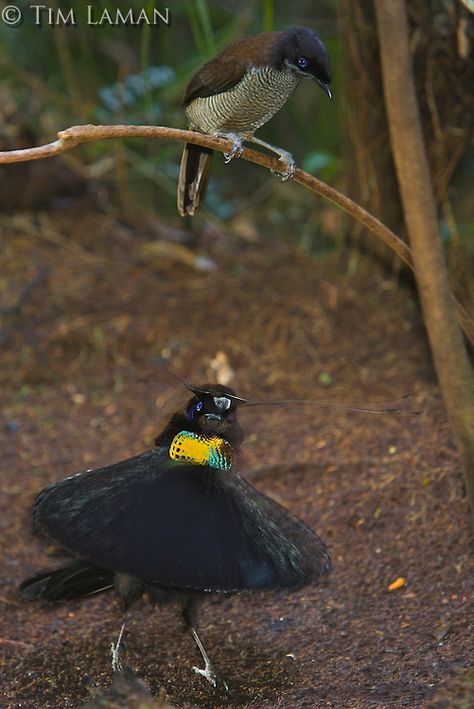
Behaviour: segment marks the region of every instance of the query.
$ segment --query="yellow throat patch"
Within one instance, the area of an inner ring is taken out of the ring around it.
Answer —
[[[173,460],[208,466],[223,470],[227,470],[231,467],[233,458],[233,451],[231,445],[224,439],[217,436],[210,436],[202,435],[186,431],[181,431],[172,440],[169,450],[169,456]]]

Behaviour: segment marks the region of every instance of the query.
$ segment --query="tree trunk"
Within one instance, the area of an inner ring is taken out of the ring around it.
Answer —
[[[409,36],[405,0],[375,0],[375,6],[380,46],[384,92],[392,146],[407,228],[412,249],[418,288],[434,361],[446,408],[463,465],[467,492],[471,510],[474,516],[474,379],[461,331],[457,324],[438,224],[436,206],[422,130],[409,49]]]
[[[409,0],[407,8],[410,37],[410,49],[419,108],[436,203],[444,218],[445,244],[451,272],[451,282],[468,298],[467,289],[472,288],[470,274],[473,270],[467,259],[469,250],[462,238],[463,223],[469,223],[469,216],[463,214],[463,199],[468,200],[468,179],[464,179],[464,186],[454,192],[451,187],[459,164],[471,145],[474,122],[474,62],[470,61],[471,46],[474,37],[469,12],[458,0],[445,0],[441,3],[424,0]],[[391,149],[381,72],[374,0],[339,0],[339,14],[343,46],[345,87],[341,90],[346,99],[343,104],[345,137],[344,148],[345,161],[344,192],[376,216],[402,238],[406,238],[403,212]],[[350,241],[355,234],[357,244],[387,265],[393,262],[393,257],[380,243],[358,227],[350,230]]]
[[[342,32],[344,63],[344,76],[347,82],[344,106],[344,151],[345,155],[344,190],[351,198],[377,217],[399,236],[404,236],[404,220],[391,148],[384,98],[373,0],[341,0],[339,13]],[[363,233],[360,244],[368,251],[387,263],[393,260],[393,256],[378,239],[366,235],[362,225],[351,226],[351,238],[354,234],[356,239]]]

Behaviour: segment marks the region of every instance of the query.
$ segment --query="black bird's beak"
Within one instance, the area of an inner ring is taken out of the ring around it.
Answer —
[[[330,88],[328,83],[325,83],[317,79],[315,79],[315,80],[323,90],[326,94],[331,101],[333,97],[333,96]]]
[[[216,421],[221,421],[222,419],[222,417],[220,415],[212,413],[208,413],[203,416],[206,418],[206,419]]]

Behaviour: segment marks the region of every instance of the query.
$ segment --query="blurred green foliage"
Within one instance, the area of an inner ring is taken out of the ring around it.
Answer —
[[[24,9],[23,23],[13,28],[0,21],[0,80],[17,110],[2,119],[2,133],[13,140],[25,130],[39,143],[54,140],[57,130],[80,123],[146,123],[182,127],[186,125],[181,99],[186,85],[194,72],[220,49],[240,37],[266,30],[302,25],[313,28],[327,44],[336,70],[335,99],[332,103],[311,82],[304,82],[279,115],[259,132],[261,137],[292,152],[300,165],[326,179],[335,180],[340,169],[340,140],[337,79],[340,54],[336,20],[337,0],[322,0],[316,5],[308,0],[297,0],[290,4],[277,0],[249,0],[245,2],[198,0],[186,0],[170,4],[170,25],[117,26],[88,24],[86,7],[91,3],[96,19],[105,9],[113,13],[115,8],[164,12],[167,5],[148,0],[113,3],[102,0],[92,3],[71,0],[47,3],[50,13],[42,12],[42,22],[39,27],[29,2],[17,4]],[[144,205],[175,216],[175,182],[179,167],[180,145],[135,140],[120,146],[106,142],[83,146],[75,152],[88,165],[111,154],[125,159],[127,188],[131,194],[139,194]],[[243,201],[262,188],[262,198],[270,203],[280,199],[281,191],[278,181],[256,168],[237,160],[229,167],[216,155],[206,207],[224,220],[236,213]],[[58,8],[65,14],[72,9],[77,20],[77,26],[55,25]],[[116,180],[113,166],[103,179]],[[285,197],[285,208],[291,204],[292,189]]]
[[[342,149],[345,86],[343,46],[338,22],[339,0],[294,0],[291,4],[278,0],[182,0],[169,6],[170,26],[92,24],[87,21],[87,8],[90,4],[95,21],[106,10],[113,16],[115,9],[166,13],[167,6],[154,0],[131,0],[127,2],[55,0],[46,3],[39,24],[29,1],[16,3],[23,11],[23,22],[12,28],[0,19],[0,140],[6,149],[53,141],[58,130],[81,123],[187,125],[180,99],[192,74],[218,51],[238,38],[254,33],[298,25],[309,26],[321,36],[329,50],[334,70],[332,103],[313,83],[304,81],[279,114],[259,131],[259,136],[290,151],[303,169],[347,191],[343,178],[347,151]],[[312,253],[325,253],[344,241],[344,222],[341,213],[292,184],[283,185],[260,168],[237,160],[226,166],[220,155],[215,156],[203,217],[224,220],[244,217],[262,237],[272,239],[276,233],[286,234],[299,248]],[[175,211],[175,193],[181,148],[180,144],[138,140],[90,143],[74,150],[74,159],[87,167],[91,176],[111,185],[110,193],[118,195],[117,202],[139,204],[141,210],[158,213],[182,225]],[[467,156],[456,172],[452,184],[453,201],[459,222],[442,220],[441,225],[455,273],[467,270],[462,265],[474,259],[474,225],[468,184],[472,183],[472,161]],[[57,21],[59,10],[64,15],[72,11],[77,21],[74,27]]]

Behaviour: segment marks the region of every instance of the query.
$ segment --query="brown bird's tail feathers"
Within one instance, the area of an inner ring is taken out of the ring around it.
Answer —
[[[181,162],[177,193],[177,202],[179,214],[182,216],[190,215],[191,217],[199,207],[205,195],[211,166],[213,150],[192,144],[186,143],[184,147]]]

